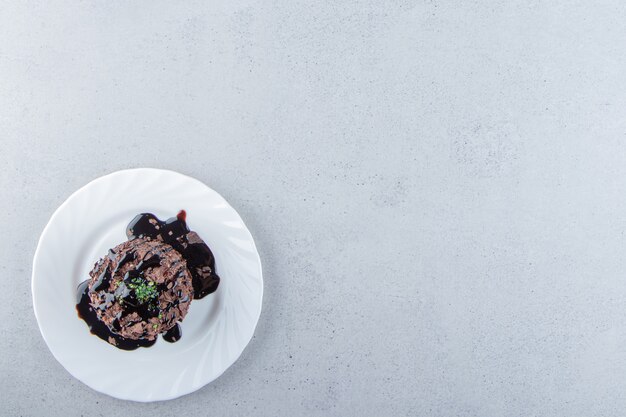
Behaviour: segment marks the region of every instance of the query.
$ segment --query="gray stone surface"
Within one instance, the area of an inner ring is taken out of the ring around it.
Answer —
[[[2,219],[0,246],[0,416],[279,416],[623,416],[626,405],[626,81],[626,3],[620,0],[592,2],[542,1],[231,1],[7,1],[0,2],[0,208]],[[73,191],[95,177],[126,167],[167,167],[197,177],[219,191],[238,209],[255,237],[265,266],[264,310],[254,339],[238,362],[214,383],[188,396],[165,403],[143,404],[119,401],[97,393],[72,378],[51,356],[37,329],[30,296],[31,261],[38,237],[51,214]]]

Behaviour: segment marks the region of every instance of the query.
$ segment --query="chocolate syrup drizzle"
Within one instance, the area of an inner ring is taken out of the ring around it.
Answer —
[[[199,239],[192,239],[191,243],[188,238],[189,229],[186,223],[186,212],[182,209],[177,215],[163,222],[151,213],[143,213],[136,216],[127,226],[126,233],[129,240],[137,238],[160,239],[174,248],[186,261],[188,269],[191,275],[194,292],[193,299],[200,299],[213,292],[217,289],[220,279],[215,272],[215,259],[209,247]],[[123,350],[134,350],[140,347],[151,347],[157,340],[139,339],[130,339],[119,336],[114,330],[119,330],[119,316],[112,324],[113,330],[99,320],[89,297],[89,293],[108,289],[111,279],[125,263],[136,260],[136,253],[131,251],[125,254],[118,264],[115,270],[105,269],[90,289],[88,279],[77,287],[77,313],[88,325],[91,333]],[[160,265],[160,258],[154,255],[140,261],[133,270],[127,272],[114,294],[106,294],[112,301],[116,298],[123,300],[125,315],[135,312],[140,316],[142,321],[157,316],[160,312],[158,308],[150,303],[140,302],[128,284],[134,279],[144,280],[144,273],[150,268]],[[162,335],[163,339],[171,343],[178,341],[183,334],[178,323]],[[108,257],[113,261],[116,254],[109,249]],[[157,285],[157,291],[163,290]]]

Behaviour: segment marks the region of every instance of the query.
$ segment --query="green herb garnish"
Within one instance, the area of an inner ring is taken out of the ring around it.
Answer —
[[[141,278],[137,277],[132,279],[128,286],[129,288],[133,290],[138,301],[142,304],[153,300],[157,298],[158,294],[157,290],[153,282],[149,282]]]

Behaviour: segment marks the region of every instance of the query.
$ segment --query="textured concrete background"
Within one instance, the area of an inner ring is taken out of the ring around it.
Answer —
[[[46,1],[0,2],[0,210],[3,214],[0,274],[0,416],[175,416],[228,415],[398,416],[624,416],[626,397],[626,3],[620,0],[591,2],[545,1],[275,1]],[[38,331],[30,299],[31,262],[39,234],[57,205],[87,181],[118,169],[141,166],[170,168],[197,177],[219,191],[237,208],[255,236],[264,265],[266,287],[263,313],[255,337],[239,361],[214,383],[182,399],[148,405],[119,401],[94,392],[74,379],[52,358]]]

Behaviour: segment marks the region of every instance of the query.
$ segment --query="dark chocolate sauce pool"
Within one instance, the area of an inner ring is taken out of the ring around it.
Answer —
[[[139,237],[155,239],[160,236],[164,242],[170,245],[183,256],[193,279],[194,299],[200,299],[216,290],[219,284],[219,277],[213,272],[215,261],[212,252],[204,242],[189,243],[186,236],[190,231],[186,223],[186,212],[181,210],[178,215],[163,222],[150,213],[144,213],[136,216],[127,227],[126,233],[129,240]]]
[[[91,333],[123,350],[134,350],[140,347],[151,347],[157,340],[137,339],[138,340],[124,338],[112,332],[106,324],[99,320],[93,308],[90,303],[88,286],[89,280],[82,282],[78,287],[78,301],[77,308],[79,316],[86,322],[89,327]]]
[[[186,223],[186,212],[182,209],[178,215],[163,222],[151,213],[143,213],[136,216],[127,226],[126,233],[129,240],[140,238],[156,239],[159,237],[181,254],[193,279],[194,299],[200,299],[213,292],[217,289],[220,279],[215,273],[215,259],[209,247],[199,239],[188,240],[189,229]],[[123,350],[132,350],[142,347],[152,346],[157,340],[139,339],[129,339],[120,336],[99,320],[90,302],[88,280],[79,285],[77,289],[77,313],[88,325],[91,333]],[[137,299],[134,291],[130,291],[127,285],[135,279],[142,280],[144,271],[151,267],[160,265],[159,256],[153,256],[139,262],[134,270],[128,271],[112,298],[120,297],[124,302],[125,314],[137,312],[143,321],[159,314],[159,310],[149,303]],[[91,290],[96,291],[108,288],[111,279],[125,263],[135,260],[136,253],[128,252],[113,272],[108,268],[98,277]],[[178,323],[162,335],[163,339],[171,343],[178,341],[183,334]],[[115,254],[110,250],[107,256],[114,260]],[[119,325],[116,319],[112,327]]]

